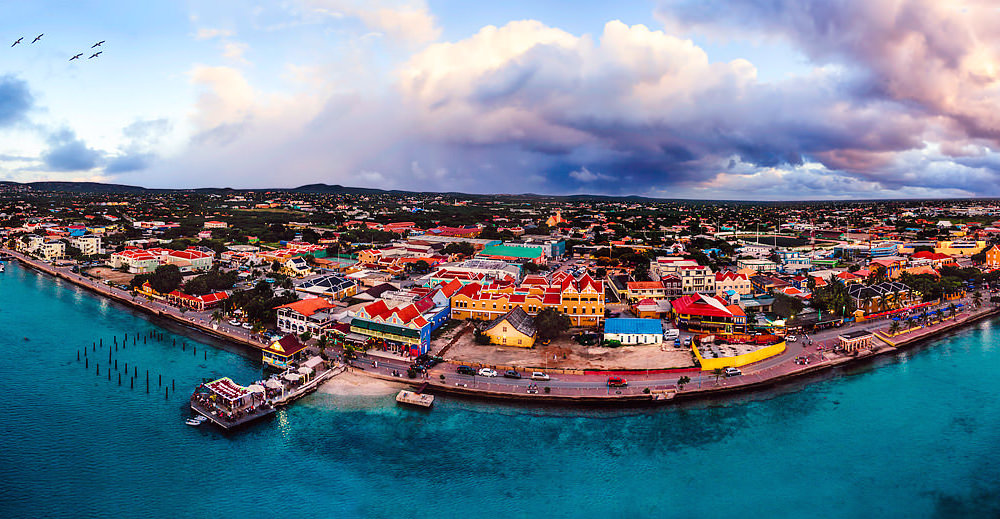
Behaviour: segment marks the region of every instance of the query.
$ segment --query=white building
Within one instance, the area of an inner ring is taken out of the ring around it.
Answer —
[[[97,255],[102,253],[102,240],[100,236],[92,235],[84,235],[70,238],[70,244],[80,250],[83,255],[89,255],[87,256]]]

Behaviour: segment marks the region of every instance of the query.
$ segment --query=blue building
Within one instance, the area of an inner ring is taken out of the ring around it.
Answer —
[[[654,344],[662,343],[663,337],[663,331],[662,322],[657,319],[619,318],[607,318],[605,322],[604,336],[605,340],[613,340],[618,341],[625,345]]]

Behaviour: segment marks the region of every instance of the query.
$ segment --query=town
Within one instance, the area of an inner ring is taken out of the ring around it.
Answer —
[[[700,202],[594,197],[428,194],[327,187],[274,191],[100,189],[7,183],[0,187],[0,235],[7,255],[104,294],[241,344],[253,352],[281,383],[267,384],[285,400],[301,386],[314,389],[313,368],[347,369],[421,388],[408,394],[419,405],[431,405],[422,391],[499,398],[596,402],[669,400],[677,396],[750,387],[887,351],[993,313],[1000,299],[994,292],[1000,272],[1000,204],[990,201],[921,201],[788,203]],[[216,402],[227,402],[217,414],[247,416],[266,381],[249,389],[227,379],[200,389],[221,386]]]

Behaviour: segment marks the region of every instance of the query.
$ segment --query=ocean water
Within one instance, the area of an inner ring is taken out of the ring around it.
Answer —
[[[237,352],[172,324],[156,321],[51,278],[11,264],[0,277],[0,344],[7,350],[0,368],[4,415],[0,422],[0,517],[411,517],[464,518],[490,514],[504,517],[701,518],[742,516],[783,518],[926,517],[1000,517],[998,442],[1000,435],[998,322],[987,322],[900,355],[769,391],[731,399],[668,407],[615,410],[509,406],[439,397],[431,412],[398,408],[391,397],[342,397],[316,393],[267,421],[235,434],[183,425],[187,395],[203,377],[230,376],[243,384],[259,376],[259,365]],[[161,331],[166,340],[128,346],[111,355],[141,370],[135,389],[105,375],[111,337]],[[105,347],[89,354],[89,369],[75,355],[101,338]],[[176,382],[177,392],[166,398],[155,376]],[[151,369],[151,393],[145,393],[145,369]]]

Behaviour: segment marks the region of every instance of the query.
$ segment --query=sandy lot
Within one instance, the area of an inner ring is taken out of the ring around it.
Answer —
[[[336,395],[359,396],[380,396],[394,394],[407,386],[350,372],[345,372],[332,378],[319,387],[318,392]]]
[[[115,270],[107,267],[94,267],[85,271],[86,274],[104,280],[110,280],[116,283],[128,285],[130,283],[134,276],[133,274],[121,272]]]
[[[671,345],[626,346],[618,348],[588,347],[579,345],[568,336],[561,337],[548,346],[538,345],[533,349],[474,344],[473,333],[464,336],[449,349],[446,356],[449,360],[465,362],[475,362],[493,365],[574,369],[656,369],[694,367],[693,352],[688,348],[676,348]]]

